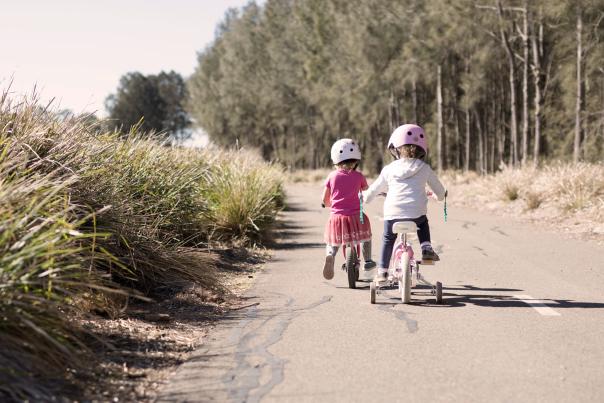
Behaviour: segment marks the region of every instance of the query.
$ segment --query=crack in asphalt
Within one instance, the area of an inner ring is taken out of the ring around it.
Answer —
[[[465,229],[469,229],[470,226],[476,226],[477,224],[476,222],[468,221],[463,221],[462,223],[462,227]]]
[[[331,301],[333,296],[328,295],[315,302],[300,308],[281,310],[268,316],[252,329],[246,332],[246,328],[259,318],[259,310],[255,307],[249,311],[243,325],[238,333],[239,342],[235,354],[237,365],[223,377],[223,383],[230,385],[229,394],[233,401],[244,402],[258,402],[276,386],[283,381],[285,360],[278,357],[268,351],[269,347],[280,341],[285,331],[294,319],[301,314]],[[279,293],[273,293],[278,296],[286,299],[283,306],[287,308],[292,306],[294,302],[293,298]],[[268,368],[269,377],[268,381],[261,382],[262,375],[266,372]],[[261,361],[254,365],[254,361]]]
[[[379,306],[379,309],[388,312],[393,313],[397,319],[401,320],[405,322],[409,333],[416,333],[419,327],[417,321],[410,318],[408,316],[404,311],[396,310],[397,304],[393,304],[391,305],[383,305]]]
[[[494,232],[498,233],[504,236],[510,236],[502,230],[497,226],[495,226],[490,229],[490,230]]]
[[[473,246],[473,248],[479,251],[480,251],[480,253],[486,257],[490,256],[484,251],[484,249],[477,246]]]

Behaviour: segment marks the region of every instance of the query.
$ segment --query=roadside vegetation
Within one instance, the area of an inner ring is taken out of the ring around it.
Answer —
[[[228,293],[221,281],[216,252],[232,246],[260,245],[270,237],[271,226],[284,202],[281,170],[247,151],[194,150],[169,147],[133,130],[127,135],[101,131],[94,121],[85,118],[61,117],[33,101],[9,99],[5,92],[0,99],[0,400],[49,400],[54,396],[78,398],[85,382],[93,377],[97,358],[93,351],[100,345],[110,349],[110,343],[92,326],[83,326],[90,318],[128,316],[127,301],[142,301],[153,305],[166,289],[176,290],[193,284],[215,295]]]
[[[604,164],[553,162],[541,167],[531,167],[511,169],[506,167],[501,171],[491,175],[479,175],[473,172],[448,171],[443,176],[443,181],[450,189],[451,203],[527,218],[539,223],[556,225],[557,229],[576,234],[604,239]]]

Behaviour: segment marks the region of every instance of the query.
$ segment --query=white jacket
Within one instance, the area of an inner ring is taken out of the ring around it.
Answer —
[[[368,190],[362,193],[366,203],[371,202],[379,193],[388,192],[384,204],[384,220],[403,219],[414,219],[427,214],[427,206],[426,183],[430,187],[439,201],[443,200],[445,193],[445,189],[430,166],[421,160],[401,158],[384,167],[376,181],[372,183]]]

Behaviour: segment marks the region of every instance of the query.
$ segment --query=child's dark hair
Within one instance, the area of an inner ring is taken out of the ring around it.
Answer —
[[[410,158],[419,159],[423,160],[426,155],[425,151],[420,147],[414,144],[406,144],[398,148],[401,158]]]
[[[354,170],[358,167],[359,161],[360,160],[354,159],[347,159],[336,164],[337,167],[350,170]]]

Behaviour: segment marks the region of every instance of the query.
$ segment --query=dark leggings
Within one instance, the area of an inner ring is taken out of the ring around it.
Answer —
[[[417,226],[417,233],[420,244],[424,242],[430,242],[430,231],[427,217],[424,215],[414,219],[404,219],[384,220],[384,228],[382,246],[380,259],[378,267],[381,268],[388,268],[397,234],[393,233],[392,231],[394,223],[404,221],[413,221]]]

